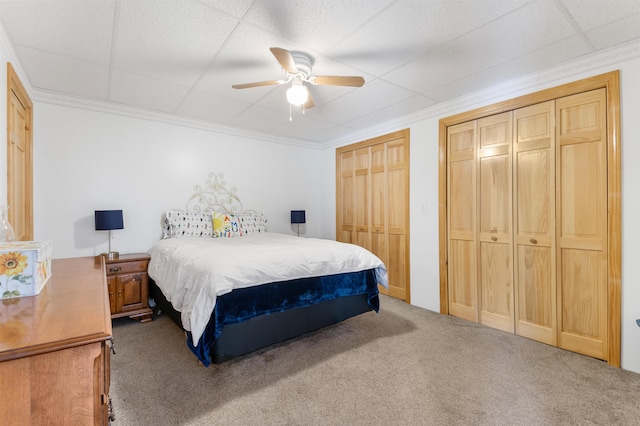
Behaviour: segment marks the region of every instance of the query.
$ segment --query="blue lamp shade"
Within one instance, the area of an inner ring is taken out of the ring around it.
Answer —
[[[105,230],[124,229],[123,220],[123,215],[122,210],[95,210],[95,230]]]
[[[305,215],[305,210],[291,210],[291,223],[294,224],[301,224],[306,223],[305,220],[306,220]]]

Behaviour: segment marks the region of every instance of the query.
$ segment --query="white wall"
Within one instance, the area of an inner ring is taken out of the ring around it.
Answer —
[[[53,256],[57,258],[94,255],[107,250],[108,232],[94,230],[93,212],[100,209],[123,209],[125,229],[112,232],[112,249],[122,252],[147,251],[160,235],[160,217],[165,209],[184,208],[196,184],[204,185],[209,172],[224,173],[228,188],[235,187],[244,208],[263,212],[268,219],[269,230],[294,234],[296,230],[289,222],[290,209],[306,209],[308,223],[302,227],[305,236],[319,236],[321,232],[321,200],[316,196],[320,175],[315,150],[226,135],[147,120],[39,102],[34,107],[34,238],[53,240]]]
[[[426,110],[419,114],[378,130],[369,129],[373,134],[367,134],[361,140],[409,127],[411,140],[410,151],[410,227],[411,303],[430,310],[439,311],[438,182],[438,136],[440,119],[497,102],[614,70],[620,70],[621,74],[622,220],[622,368],[640,373],[640,329],[634,321],[640,318],[640,252],[637,242],[640,236],[640,192],[637,187],[640,177],[640,80],[640,43],[635,43],[614,51],[607,52],[520,79],[507,82],[477,93]],[[323,193],[327,193],[330,200],[335,200],[335,179],[325,185]],[[322,223],[335,233],[335,217],[326,216]],[[332,165],[327,167],[327,173],[335,175],[335,155]],[[335,146],[326,150],[335,153]],[[336,146],[358,142],[354,140]],[[619,57],[626,58],[620,62]]]

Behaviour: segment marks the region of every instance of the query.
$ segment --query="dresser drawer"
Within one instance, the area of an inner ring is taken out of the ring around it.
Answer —
[[[111,263],[106,265],[106,271],[107,275],[111,275],[127,273],[138,272],[146,272],[147,268],[148,260],[142,260],[140,261],[132,261],[117,263]]]

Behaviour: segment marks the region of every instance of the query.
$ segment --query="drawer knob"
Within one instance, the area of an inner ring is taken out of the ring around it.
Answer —
[[[112,267],[108,270],[111,272],[118,272],[122,269],[121,268],[120,266],[114,266],[116,267]]]

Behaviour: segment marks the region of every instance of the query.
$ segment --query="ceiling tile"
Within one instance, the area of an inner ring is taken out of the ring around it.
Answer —
[[[284,137],[290,138],[305,139],[312,134],[326,130],[334,125],[331,124],[310,119],[296,111],[292,116],[292,120],[288,121],[272,130],[274,134]]]
[[[237,101],[225,98],[199,91],[191,91],[186,97],[176,112],[180,115],[217,123],[226,123],[243,111],[251,106],[251,104]]]
[[[357,69],[365,70],[377,76],[385,73],[419,56],[495,19],[504,14],[521,6],[531,0],[497,0],[490,2],[483,1],[451,0],[447,1],[435,0],[426,1],[400,0],[390,6],[329,50],[326,54]]]
[[[29,83],[34,87],[62,93],[94,99],[107,100],[109,77],[109,71],[106,66],[67,57],[32,48],[21,47],[17,49],[17,53],[20,57],[23,67],[30,70],[29,75]]]
[[[575,58],[588,52],[589,48],[580,36],[574,36],[516,58],[485,69],[427,91],[426,95],[438,101],[446,101],[474,92],[485,89],[489,87],[515,78],[534,71],[543,69],[549,66],[563,61],[569,58]]]
[[[355,129],[377,126],[386,121],[390,121],[390,117],[403,117],[421,110],[430,106],[437,102],[422,95],[416,95],[406,99],[402,100],[394,104],[348,122],[344,123],[344,126]]]
[[[195,83],[238,23],[238,19],[199,3],[189,3],[190,7],[185,7],[185,2],[142,0],[121,2],[116,37],[116,53],[114,59],[114,67],[172,83],[189,86]]]
[[[597,49],[605,49],[623,43],[628,40],[640,38],[640,14],[635,14],[596,28],[586,33],[587,37]]]
[[[310,118],[312,118],[336,124],[342,124],[348,122],[382,108],[413,96],[414,94],[383,81],[377,79],[365,84],[362,88],[353,89],[344,95],[322,106],[310,110]]]
[[[392,0],[374,0],[310,1],[288,0],[275,1],[269,0],[256,0],[245,17],[246,21],[281,37],[321,52],[336,43],[371,18],[377,13],[392,2]]]
[[[225,12],[237,18],[242,18],[245,14],[253,2],[253,0],[198,0],[199,2],[215,8]]]
[[[239,114],[228,123],[231,125],[258,131],[268,132],[280,126],[289,120],[288,114],[284,114],[280,111],[270,109],[258,106],[253,106]]]
[[[606,1],[600,0],[560,0],[560,2],[567,10],[583,31],[587,31],[630,16],[640,14],[640,2],[637,0],[610,0]]]
[[[426,93],[439,86],[447,84],[491,66],[520,56],[573,35],[573,31],[559,11],[549,3],[531,3],[457,39],[383,76],[384,79],[403,87]],[[540,23],[544,23],[543,27],[539,28]],[[529,31],[526,26],[532,27]]]
[[[16,1],[1,0],[0,5],[0,21],[15,44],[19,46],[29,47],[98,64],[107,65],[110,60],[115,8],[115,0],[59,0],[55,2],[31,1],[20,0]]]
[[[111,84],[109,98],[112,102],[127,104],[156,111],[169,112],[174,112],[178,107],[190,88],[181,86],[169,84],[161,81],[119,70],[114,70],[112,74]]]

